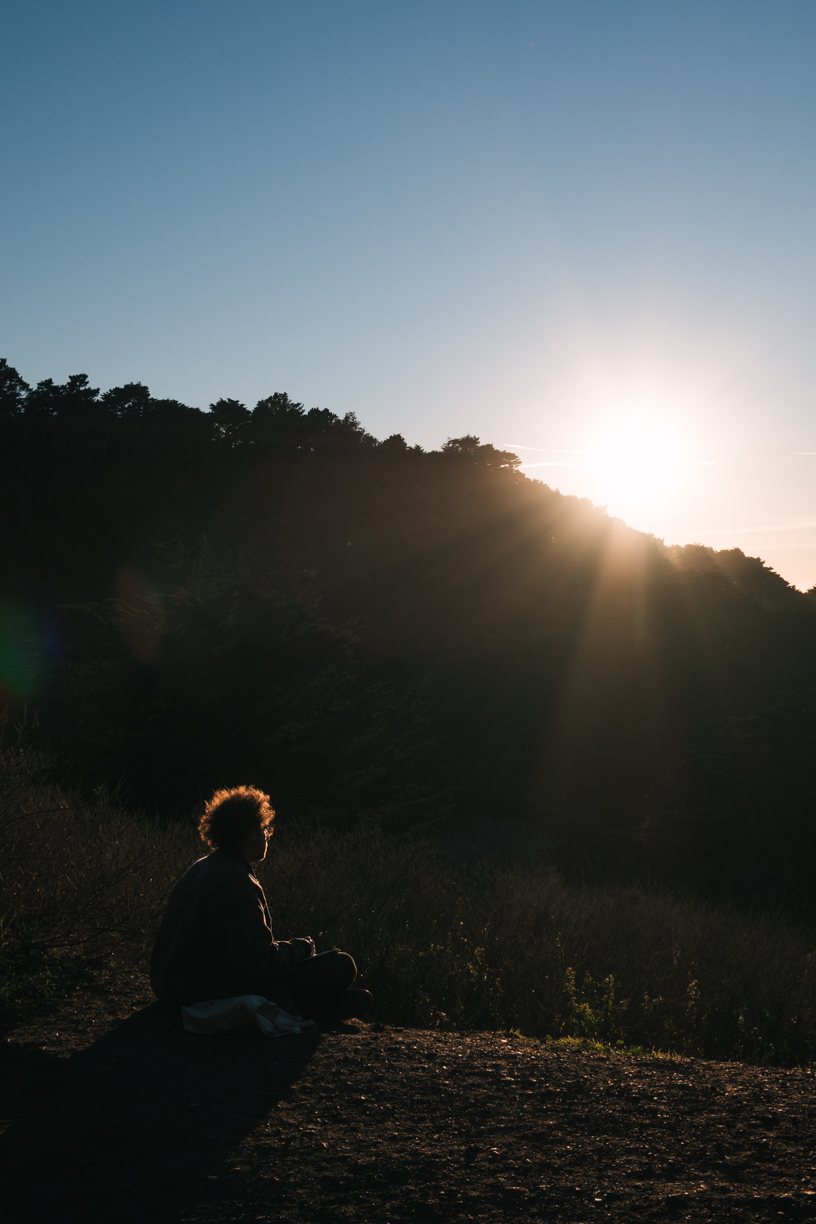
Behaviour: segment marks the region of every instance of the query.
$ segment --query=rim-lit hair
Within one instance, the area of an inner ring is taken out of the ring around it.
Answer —
[[[201,838],[212,848],[230,850],[238,848],[250,833],[259,828],[271,831],[276,816],[268,795],[256,788],[241,786],[217,791],[207,804],[198,827]]]

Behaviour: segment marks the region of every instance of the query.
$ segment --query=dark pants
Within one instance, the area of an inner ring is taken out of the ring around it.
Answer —
[[[294,971],[275,981],[274,1001],[286,1010],[295,1012],[304,1018],[315,1019],[330,1010],[331,1002],[353,983],[358,972],[351,955],[335,950],[323,955],[307,958],[298,963]]]

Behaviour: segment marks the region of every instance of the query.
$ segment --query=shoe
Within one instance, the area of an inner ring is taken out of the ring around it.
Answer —
[[[373,1014],[374,1004],[374,997],[368,990],[354,987],[349,987],[328,1003],[323,1009],[321,1018],[332,1020],[346,1020],[355,1018],[368,1022]]]

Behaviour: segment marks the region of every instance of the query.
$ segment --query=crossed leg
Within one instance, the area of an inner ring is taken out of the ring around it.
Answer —
[[[358,972],[351,956],[338,950],[331,952],[302,960],[293,971],[280,979],[283,989],[276,1000],[285,1009],[289,999],[294,1004],[294,1010],[305,1018],[324,1020],[357,1017],[364,1018],[369,1014],[373,1000],[368,991],[351,988]],[[283,999],[284,990],[288,999]]]

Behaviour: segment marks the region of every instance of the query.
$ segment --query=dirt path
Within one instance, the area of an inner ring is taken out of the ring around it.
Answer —
[[[294,1224],[350,1221],[383,1224],[459,1221],[816,1220],[816,1080],[811,1075],[689,1060],[629,1059],[540,1047],[490,1034],[437,1034],[362,1025],[313,1036],[272,1040],[191,1038],[154,1013],[139,985],[114,1002],[102,992],[7,1035],[0,1047],[0,1214],[5,1224],[79,1224],[278,1221]]]

